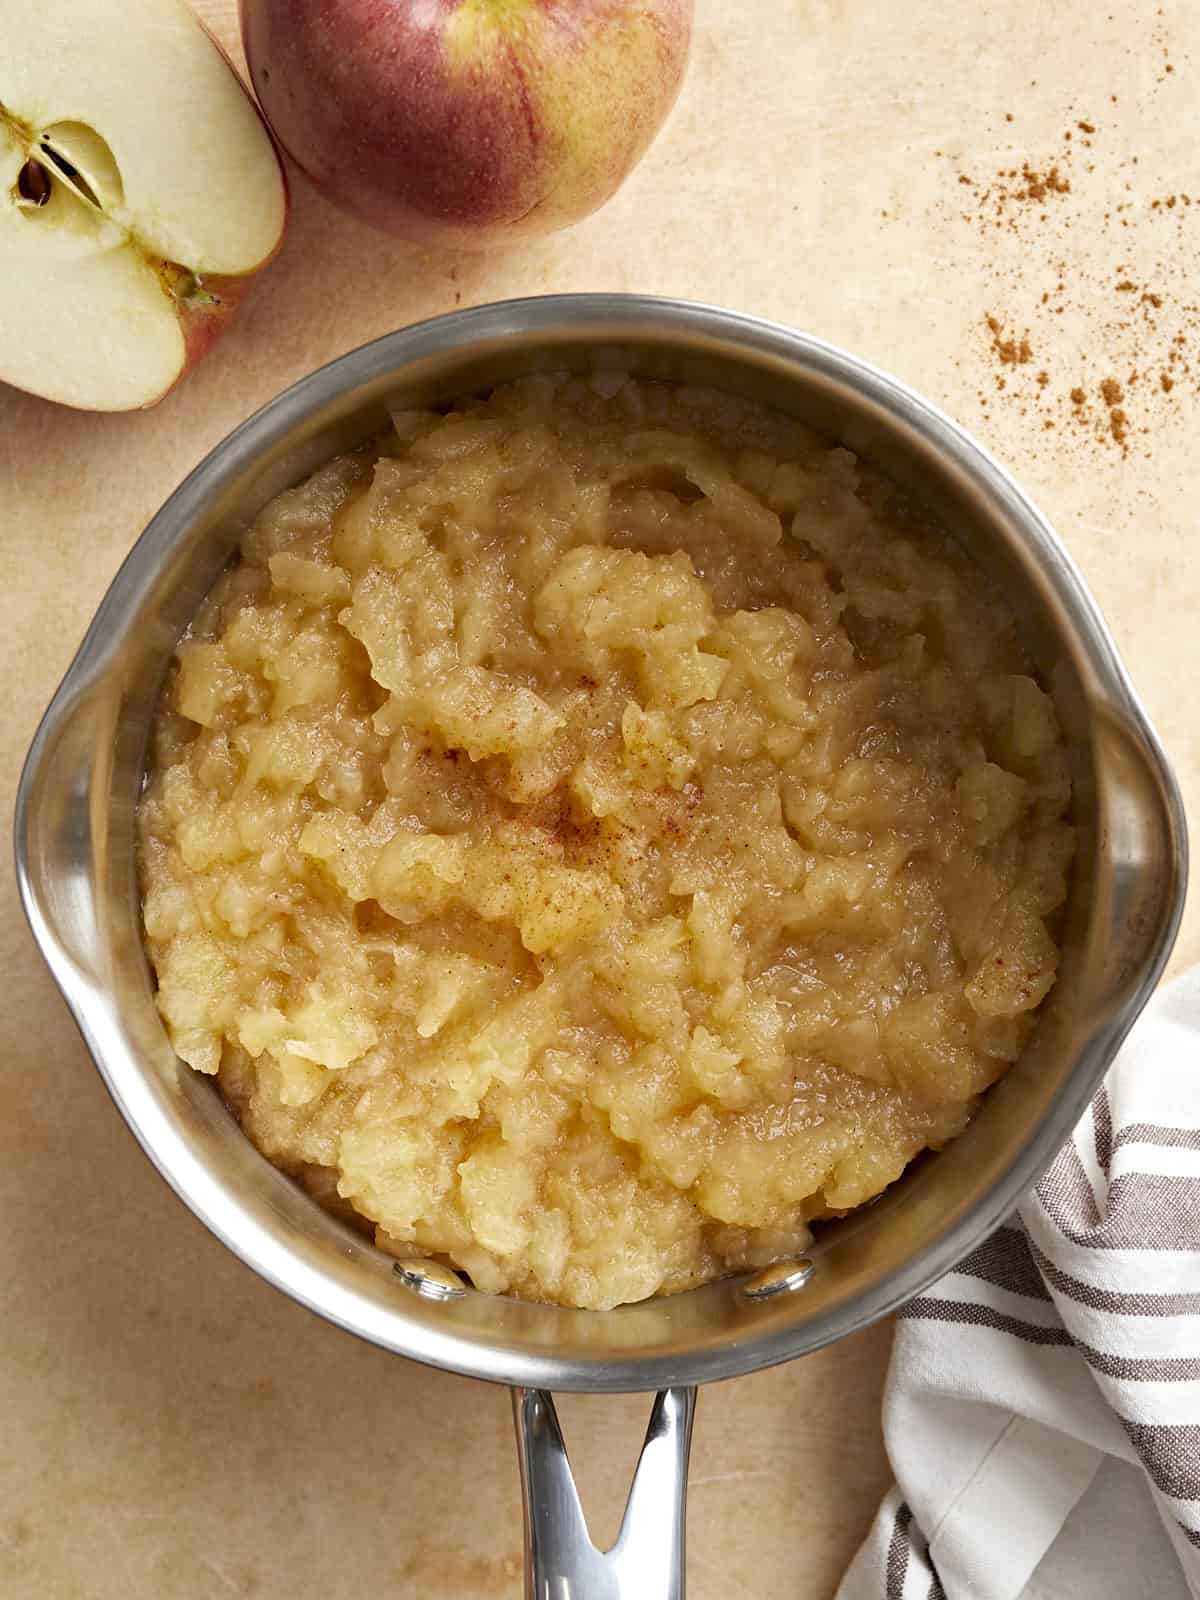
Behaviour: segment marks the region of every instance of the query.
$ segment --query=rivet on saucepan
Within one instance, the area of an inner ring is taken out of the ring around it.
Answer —
[[[814,1270],[814,1263],[806,1257],[795,1261],[777,1263],[756,1274],[741,1286],[741,1291],[744,1296],[753,1300],[762,1300],[801,1289],[809,1280]]]
[[[438,1301],[446,1301],[463,1297],[466,1293],[465,1284],[451,1268],[434,1261],[421,1259],[397,1260],[393,1265],[393,1272],[407,1288],[425,1298]]]

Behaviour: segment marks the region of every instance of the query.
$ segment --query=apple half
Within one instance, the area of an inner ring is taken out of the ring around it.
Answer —
[[[260,115],[218,47],[180,0],[5,0],[0,4],[0,381],[84,410],[120,411],[146,407],[161,399],[218,338],[253,278],[278,250],[286,223],[287,197],[281,163]]]

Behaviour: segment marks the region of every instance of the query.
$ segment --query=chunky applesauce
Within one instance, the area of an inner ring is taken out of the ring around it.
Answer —
[[[1067,761],[1052,702],[1035,681],[1004,606],[965,557],[846,449],[830,448],[794,422],[725,395],[606,377],[526,380],[445,412],[398,412],[387,440],[332,462],[265,508],[178,653],[159,718],[139,829],[145,929],[163,1020],[181,1058],[212,1075],[259,1150],[395,1253],[448,1259],[483,1290],[600,1308],[676,1290],[802,1249],[812,1221],[869,1201],[923,1148],[944,1146],[1020,1051],[1057,969],[1054,924],[1072,857]]]

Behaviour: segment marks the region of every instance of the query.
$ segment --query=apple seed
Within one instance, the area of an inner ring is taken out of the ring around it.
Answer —
[[[45,142],[41,142],[38,147],[40,155],[47,166],[66,182],[68,186],[83,201],[97,210],[104,209],[91,184],[69,159]]]
[[[17,192],[21,199],[36,207],[44,206],[49,200],[52,190],[51,180],[48,172],[38,161],[30,157],[21,168],[17,178]]]

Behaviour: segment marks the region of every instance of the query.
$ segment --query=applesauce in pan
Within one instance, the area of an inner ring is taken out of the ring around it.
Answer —
[[[922,1150],[951,1140],[1020,1051],[1056,972],[1055,913],[1064,900],[1073,847],[1065,744],[1001,600],[960,552],[869,468],[785,418],[717,393],[606,377],[529,379],[443,412],[397,412],[389,438],[332,462],[264,509],[180,648],[164,694],[138,826],[144,921],[161,1014],[178,1055],[218,1085],[257,1148],[393,1253],[446,1259],[484,1290],[583,1307],[611,1307],[799,1252],[813,1222],[871,1200]]]

